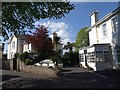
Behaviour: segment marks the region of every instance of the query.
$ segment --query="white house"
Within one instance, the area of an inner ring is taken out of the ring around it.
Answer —
[[[87,68],[91,68],[95,71],[98,71],[103,70],[109,68],[113,67],[112,66],[112,62],[111,58],[112,60],[111,55],[112,57],[111,53],[112,55],[110,48],[110,44],[93,44],[93,45],[86,47],[83,48],[79,50],[79,55],[81,67]]]
[[[26,40],[25,40],[28,35],[13,35],[9,38],[8,43],[8,50],[7,59],[11,59],[15,57],[13,56],[17,53],[18,53],[27,52],[25,51],[29,52],[33,51],[33,47],[31,43],[26,42]],[[57,49],[61,56],[63,55],[63,51],[62,44],[60,43],[57,44]],[[55,48],[56,50],[55,46],[56,47],[55,45],[54,50],[55,51],[56,51]]]
[[[23,52],[23,44],[21,43],[24,43],[26,36],[27,35],[13,35],[9,38],[8,43],[8,50],[7,59],[12,59],[14,56],[14,54]]]
[[[101,49],[102,53],[104,50],[102,50],[103,46],[103,45],[100,44],[109,44],[111,48],[110,47],[109,53],[111,50],[112,56],[111,54],[112,62],[111,60],[113,68],[117,69],[120,68],[120,38],[119,40],[120,36],[120,7],[119,7],[113,11],[109,13],[104,17],[102,19],[98,20],[98,11],[93,11],[90,16],[91,18],[91,25],[87,30],[89,33],[89,40],[90,46],[94,45],[95,44],[101,45]],[[81,54],[81,50],[80,48],[79,54]],[[80,63],[82,64],[81,61]],[[106,47],[105,45],[104,47]],[[87,51],[87,48],[86,49]]]
[[[23,52],[26,52],[31,53],[29,52],[33,51],[32,44],[30,43],[28,43],[24,41],[22,44],[23,46]]]

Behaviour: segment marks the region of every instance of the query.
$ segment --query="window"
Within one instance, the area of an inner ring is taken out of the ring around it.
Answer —
[[[103,36],[107,36],[107,30],[106,23],[102,25]]]
[[[104,51],[104,62],[111,62],[111,58],[110,51]]]
[[[94,52],[89,52],[88,55],[88,59],[87,57],[88,62],[95,62],[95,56]]]
[[[80,62],[84,62],[84,55],[83,54],[79,54]]]
[[[111,62],[111,56],[110,51],[96,51],[97,62]]]
[[[15,49],[15,41],[13,41],[12,44],[12,49]]]
[[[103,51],[96,51],[96,54],[97,62],[103,62]]]
[[[116,32],[118,29],[118,21],[117,17],[114,17],[112,20],[112,33]]]

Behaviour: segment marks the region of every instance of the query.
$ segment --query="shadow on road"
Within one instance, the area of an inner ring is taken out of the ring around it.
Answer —
[[[2,75],[2,81],[4,81],[9,80],[13,78],[17,78],[21,76],[19,76],[7,75]]]
[[[119,88],[119,83],[120,85],[119,80],[119,71],[103,71],[91,72],[86,71],[85,73],[83,69],[76,68],[78,69],[72,68],[74,69],[70,68],[65,68],[65,70],[64,68],[62,72],[61,70],[62,76],[61,74],[58,78],[50,79],[49,77],[49,79],[27,78],[22,78],[14,80],[11,80],[3,84],[3,88]],[[16,78],[20,76],[3,75],[3,80],[8,80],[12,78]],[[109,78],[104,78],[98,75],[94,74],[95,73],[106,76],[107,77]],[[75,71],[78,70],[78,72]],[[80,69],[81,71],[81,72],[79,71]]]

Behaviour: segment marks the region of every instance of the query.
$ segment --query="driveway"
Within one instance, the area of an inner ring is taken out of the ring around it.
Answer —
[[[77,82],[78,81],[81,85],[82,83],[83,87],[87,87],[98,88],[104,88],[117,87],[115,88],[119,87],[120,83],[120,77],[119,79],[120,74],[120,70],[114,70],[98,71],[94,71],[90,70],[77,67],[73,68],[75,67],[70,67],[72,68],[63,68],[62,73],[61,71],[61,76],[66,78],[70,78]]]
[[[120,83],[120,79],[118,78],[119,76],[119,72],[114,70],[113,71],[109,71],[95,72],[85,69],[77,67],[70,67],[68,68],[63,68],[61,74],[60,73],[59,77],[53,78],[49,78],[42,76],[34,74],[33,74],[22,72],[8,71],[4,70],[3,72],[4,74],[2,75],[3,83],[2,88],[118,88],[118,87]]]

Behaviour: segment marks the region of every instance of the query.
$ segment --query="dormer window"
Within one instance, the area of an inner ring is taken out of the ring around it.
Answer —
[[[107,28],[106,23],[102,25],[102,28],[103,36],[107,36]]]

